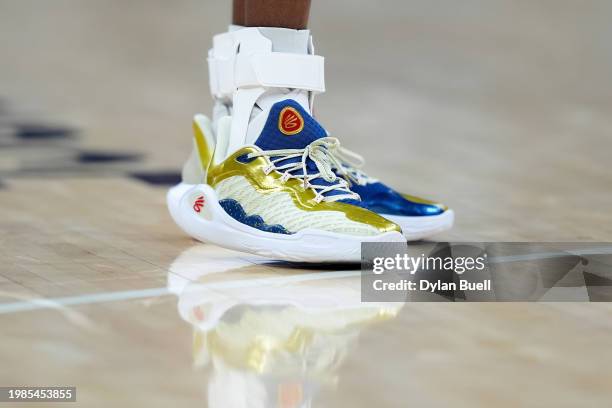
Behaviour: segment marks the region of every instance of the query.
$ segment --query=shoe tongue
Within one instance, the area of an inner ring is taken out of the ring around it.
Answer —
[[[287,99],[275,103],[271,108],[264,126],[259,136],[254,143],[263,150],[298,149],[302,149],[317,139],[328,136],[325,130],[298,102],[291,99]]]
[[[286,99],[272,105],[266,122],[255,144],[263,150],[303,149],[314,141],[327,136],[326,130],[297,102],[291,99]],[[319,172],[316,165],[312,159],[306,158],[306,174],[312,174]],[[327,181],[320,176],[310,181],[312,185],[328,186],[338,183],[334,181]],[[301,162],[301,157],[292,157],[274,163],[278,166]],[[324,193],[324,196],[331,196],[344,193],[338,190],[332,190]],[[303,175],[303,167],[289,172],[294,175]],[[283,157],[280,154],[277,158]]]

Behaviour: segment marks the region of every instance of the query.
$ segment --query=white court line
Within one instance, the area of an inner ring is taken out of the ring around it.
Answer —
[[[172,294],[167,287],[138,290],[111,292],[106,292],[84,295],[54,298],[42,298],[10,303],[0,304],[0,314],[4,314],[36,310],[41,309],[54,309],[71,306],[98,303],[119,301],[153,297],[160,297]],[[198,290],[205,289],[211,289],[215,290],[224,289],[245,288],[264,285],[284,284],[298,282],[348,277],[360,275],[361,271],[345,271],[335,272],[331,271],[269,278],[248,279],[233,281],[212,283],[208,284],[199,284],[196,286]]]
[[[84,295],[54,298],[45,298],[33,299],[25,301],[0,304],[0,314],[4,314],[42,309],[59,308],[69,306],[126,300],[169,295],[167,288],[155,288],[139,290],[112,292],[106,292]]]

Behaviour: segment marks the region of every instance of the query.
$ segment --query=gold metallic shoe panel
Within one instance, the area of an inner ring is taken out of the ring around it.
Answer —
[[[253,147],[244,147],[229,157],[223,162],[217,165],[211,163],[207,175],[207,183],[213,187],[223,180],[235,176],[244,176],[260,193],[277,192],[286,192],[290,194],[295,205],[299,208],[306,211],[336,211],[343,212],[350,220],[370,225],[378,229],[381,233],[395,231],[401,232],[400,226],[373,212],[353,205],[339,202],[322,202],[318,203],[314,200],[317,195],[309,188],[304,188],[302,183],[294,178],[283,182],[278,172],[273,171],[266,175],[264,169],[270,165],[270,161],[264,157],[257,157],[246,163],[239,162],[237,158],[259,150]]]
[[[211,162],[213,152],[211,148],[208,144],[202,130],[194,119],[193,126],[194,136],[200,159],[202,169],[206,170]]]
[[[434,201],[428,200],[423,198],[402,193],[401,195],[407,200],[415,203],[429,205],[433,205],[438,207],[444,211],[448,210],[448,207],[445,205]]]

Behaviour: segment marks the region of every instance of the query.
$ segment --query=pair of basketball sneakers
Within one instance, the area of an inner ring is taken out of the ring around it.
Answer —
[[[453,223],[453,212],[444,205],[401,193],[368,176],[359,169],[364,162],[358,155],[343,148],[312,116],[314,94],[325,91],[323,57],[315,55],[309,30],[233,26],[225,33],[215,36],[208,56],[211,91],[214,99],[213,121],[201,114],[194,117],[194,149],[182,170],[182,182],[168,191],[167,200],[172,219],[191,237],[225,247],[281,260],[304,262],[352,262],[360,260],[361,242],[403,242],[420,239],[450,228]]]

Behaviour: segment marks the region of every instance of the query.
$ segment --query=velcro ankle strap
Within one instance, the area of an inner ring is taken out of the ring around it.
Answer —
[[[210,84],[213,95],[218,98],[230,97],[236,89],[245,88],[289,88],[300,89],[313,92],[325,92],[324,75],[324,58],[320,56],[273,52],[258,52],[249,54],[239,54],[229,59],[209,57]]]
[[[249,55],[238,55],[235,73],[236,87],[264,87],[293,88],[317,92],[324,92],[325,88],[324,81],[324,58],[320,56],[273,52],[269,53],[257,53]]]

